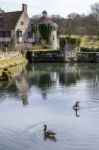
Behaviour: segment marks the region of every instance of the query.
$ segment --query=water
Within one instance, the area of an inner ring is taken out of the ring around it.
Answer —
[[[36,150],[48,150],[52,149],[57,150],[94,150],[98,150],[99,144],[99,64],[54,64],[52,63],[48,64],[40,63],[35,64],[29,64],[18,74],[14,76],[12,81],[8,82],[1,82],[0,85],[0,150]],[[44,139],[43,128],[45,123],[50,131],[51,130],[57,133],[55,139],[53,138],[49,139],[49,138]],[[79,100],[80,102],[80,109],[77,113],[72,109],[74,104]]]

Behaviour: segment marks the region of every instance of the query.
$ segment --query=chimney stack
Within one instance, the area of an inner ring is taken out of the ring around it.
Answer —
[[[22,4],[22,11],[26,13],[27,13],[27,4]]]

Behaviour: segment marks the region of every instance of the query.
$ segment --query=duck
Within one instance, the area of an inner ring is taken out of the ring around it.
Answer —
[[[54,137],[55,137],[56,133],[52,131],[47,131],[47,125],[45,123],[44,128],[44,136],[49,138]]]
[[[75,106],[74,104],[73,109],[77,111],[78,110],[80,109],[79,103],[81,102],[77,101],[76,100]]]

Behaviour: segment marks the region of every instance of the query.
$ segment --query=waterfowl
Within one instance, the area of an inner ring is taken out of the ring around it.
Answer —
[[[47,131],[47,125],[44,125],[44,136],[49,138],[54,137],[55,137],[55,135],[56,133],[52,131]]]
[[[76,117],[80,117],[79,113],[78,115],[78,110],[76,108],[75,113]]]
[[[79,110],[80,108],[79,103],[81,102],[77,101],[73,107],[74,110]]]

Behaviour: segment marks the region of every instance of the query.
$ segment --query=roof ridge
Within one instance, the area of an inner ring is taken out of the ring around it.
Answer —
[[[6,12],[0,13],[3,14],[12,13],[19,12],[23,12],[21,9],[20,11],[16,11]]]

